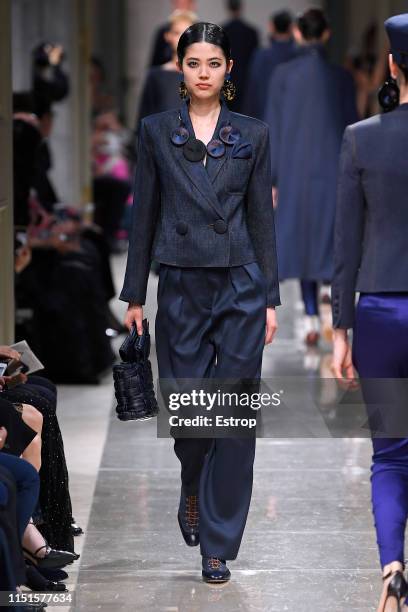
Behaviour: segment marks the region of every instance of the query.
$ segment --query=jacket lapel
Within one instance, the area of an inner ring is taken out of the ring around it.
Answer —
[[[216,178],[224,164],[229,156],[232,147],[225,144],[226,152],[222,157],[218,158],[214,158],[209,155],[207,157],[206,166],[206,170],[209,176],[211,183],[214,183]],[[211,139],[219,139],[219,132],[220,128],[227,124],[230,120],[230,112],[225,102],[223,100],[221,110],[214,133]]]
[[[181,166],[186,174],[195,185],[203,196],[222,219],[225,217],[225,213],[219,200],[214,188],[213,183],[226,159],[226,154],[221,158],[217,159],[213,158],[207,154],[207,167],[205,167],[202,161],[196,162],[191,162],[184,157],[182,147],[173,146],[174,152]],[[218,137],[218,133],[221,126],[227,123],[229,116],[229,111],[224,101],[221,101],[221,109],[213,137]],[[187,102],[184,102],[180,109],[181,117],[191,136],[195,137],[194,131],[189,114],[188,109]]]

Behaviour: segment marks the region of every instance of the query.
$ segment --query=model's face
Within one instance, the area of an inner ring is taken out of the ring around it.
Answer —
[[[187,89],[191,96],[204,99],[218,96],[223,85],[226,75],[232,68],[233,62],[231,59],[228,64],[221,48],[215,45],[205,42],[198,42],[190,45],[187,49],[181,68],[184,75],[184,79]]]
[[[178,20],[174,22],[168,32],[165,33],[165,38],[168,43],[171,47],[173,54],[176,53],[178,43],[180,38],[182,34],[186,29],[192,25],[192,22],[188,20]]]

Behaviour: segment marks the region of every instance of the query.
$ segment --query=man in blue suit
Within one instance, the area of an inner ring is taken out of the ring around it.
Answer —
[[[255,51],[250,67],[243,110],[245,114],[258,118],[262,120],[264,115],[267,101],[265,94],[265,88],[269,82],[273,72],[278,65],[291,59],[296,55],[296,48],[292,34],[292,27],[293,23],[292,16],[288,11],[280,11],[273,14],[270,20],[271,43],[267,48],[261,48]]]

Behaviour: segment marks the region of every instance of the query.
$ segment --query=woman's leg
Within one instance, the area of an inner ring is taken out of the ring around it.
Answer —
[[[17,516],[20,541],[22,540],[23,534],[28,524],[30,518],[35,508],[38,499],[39,491],[39,477],[37,472],[33,466],[23,459],[7,454],[0,452],[0,466],[4,467],[10,471],[16,481],[17,493]]]
[[[374,457],[371,480],[372,490],[372,504],[380,556],[381,567],[383,567],[395,561],[404,562],[404,543],[406,523],[408,515],[408,447],[404,446],[398,449],[384,454],[379,458]]]
[[[161,380],[188,379],[204,379],[210,376],[215,360],[215,348],[211,340],[209,331],[211,324],[210,309],[211,297],[205,290],[205,269],[180,268],[161,264],[158,291],[158,306],[155,333],[159,375]],[[195,439],[176,438],[174,442],[174,450],[181,464],[181,478],[183,489],[186,495],[198,495],[200,476],[205,456],[208,450],[210,441],[206,439],[194,438]]]
[[[36,409],[34,407],[27,404],[23,404],[23,410],[22,415],[23,421],[33,429],[37,434],[30,444],[26,448],[22,454],[22,457],[34,467],[39,473],[41,466],[41,444],[42,446],[41,434],[43,422],[42,414]]]
[[[224,380],[231,379],[237,380],[239,390],[247,391],[241,385],[242,380],[258,380],[261,375],[262,358],[264,346],[266,318],[266,286],[264,277],[256,262],[214,273],[210,278],[216,298],[212,308],[212,333],[217,350],[217,362],[212,376],[222,384]],[[256,438],[252,437],[242,437],[216,438],[206,458],[200,480],[200,544],[203,557],[215,557],[225,560],[234,560],[237,556],[245,526],[252,492],[253,472]],[[226,388],[227,393],[232,388]]]
[[[10,401],[31,404],[43,415],[43,423],[41,435],[42,441],[42,450],[41,455],[42,463],[40,473],[41,484],[39,506],[40,504],[42,522],[38,525],[41,532],[53,548],[64,550],[73,551],[74,547],[74,541],[71,531],[72,509],[69,491],[69,480],[65,457],[63,441],[56,414],[55,393],[52,393],[52,387],[47,390],[54,398],[53,402],[34,390],[30,385],[25,384],[3,392],[4,397]]]
[[[305,310],[305,314],[309,316],[318,316],[319,312],[318,307],[318,283],[315,281],[305,280],[301,280],[300,283],[301,289],[302,299],[304,303]]]
[[[395,408],[400,406],[405,411],[408,400],[406,389],[391,380],[408,377],[408,294],[366,294],[361,296],[357,307],[353,346],[353,362],[359,374],[370,423],[378,423],[378,411],[381,411],[379,421],[385,424],[386,432],[391,409],[395,414]],[[379,550],[380,560],[384,576],[401,568],[404,560],[404,541],[405,527],[408,515],[408,439],[395,437],[379,438],[373,433],[373,458],[371,482],[372,488],[372,506]],[[385,602],[389,579],[384,582],[381,605]]]
[[[305,313],[304,319],[306,336],[305,337],[305,343],[309,346],[314,346],[318,343],[320,334],[320,325],[318,299],[318,283],[315,281],[305,280],[301,280],[300,283],[302,298],[304,303]]]

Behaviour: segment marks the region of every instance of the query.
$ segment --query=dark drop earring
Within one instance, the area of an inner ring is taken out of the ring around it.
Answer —
[[[182,100],[186,99],[189,96],[187,88],[183,79],[179,84],[179,95]]]
[[[231,101],[235,98],[236,94],[236,88],[234,84],[230,78],[230,75],[228,74],[221,89],[221,91],[226,101]]]
[[[384,112],[389,112],[395,109],[399,104],[400,91],[397,82],[393,77],[389,77],[380,89],[378,93],[378,101]]]

